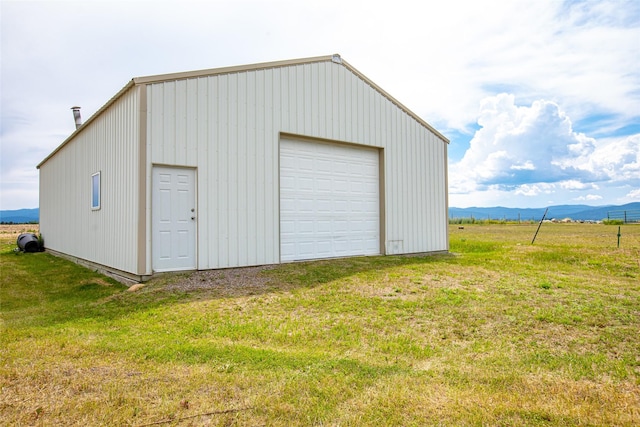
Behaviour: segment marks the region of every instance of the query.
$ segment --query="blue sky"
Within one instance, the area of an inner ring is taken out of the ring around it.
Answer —
[[[38,207],[38,173],[35,166],[75,129],[70,107],[80,104],[85,120],[133,77],[337,53],[449,138],[449,205],[459,207],[480,206],[541,207],[557,204],[621,204],[640,200],[640,1],[608,1],[502,0],[430,2],[416,1],[308,1],[292,0],[270,1],[221,0],[211,1],[22,1],[1,0],[1,129],[0,210]]]

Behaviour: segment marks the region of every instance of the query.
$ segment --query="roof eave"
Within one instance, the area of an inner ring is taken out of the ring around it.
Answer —
[[[132,79],[118,92],[98,110],[83,123],[71,134],[57,147],[36,166],[37,170],[38,169],[58,152],[78,134],[83,131],[85,127],[97,118],[105,110],[110,106],[125,93],[131,88],[137,84]]]
[[[176,80],[226,74],[275,68],[279,68],[287,66],[331,61],[334,56],[329,55],[327,56],[321,56],[298,59],[278,61],[217,68],[165,74],[154,75],[150,76],[137,77],[132,80],[137,84],[145,84],[162,82]]]

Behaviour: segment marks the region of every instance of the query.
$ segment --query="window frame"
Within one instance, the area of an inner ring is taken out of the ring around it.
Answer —
[[[101,170],[91,175],[91,208],[94,212],[101,209]]]

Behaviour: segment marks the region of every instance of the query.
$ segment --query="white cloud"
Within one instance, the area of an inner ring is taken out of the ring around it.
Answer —
[[[590,157],[585,167],[597,174],[606,174],[612,181],[633,183],[640,188],[640,134],[636,134],[621,138],[610,139],[599,146]]]
[[[500,94],[482,100],[477,122],[481,127],[475,134],[463,158],[450,166],[450,194],[459,195],[452,200],[464,200],[464,195],[475,193],[494,194],[498,191],[512,202],[525,203],[522,198],[535,200],[543,206],[542,196],[566,203],[570,200],[591,202],[603,200],[605,194],[616,194],[616,201],[626,201],[638,194],[632,191],[625,195],[620,194],[626,186],[640,187],[640,134],[621,138],[611,138],[603,142],[574,131],[570,118],[552,101],[536,100],[529,106],[517,106],[513,94]]]
[[[640,199],[640,188],[639,188],[629,192],[626,196],[627,197],[631,199]]]
[[[583,165],[595,149],[595,140],[573,131],[571,122],[564,112],[553,102],[542,100],[534,101],[530,107],[516,105],[514,94],[500,94],[496,96],[486,98],[481,102],[478,123],[481,127],[472,138],[469,148],[460,162],[452,166],[452,185],[455,189],[463,174],[462,181],[474,180],[478,190],[487,185],[496,184],[504,186],[575,180],[578,175],[584,179],[595,179],[595,174]],[[525,188],[523,192],[532,191]]]
[[[592,183],[587,183],[581,182],[577,180],[569,180],[563,181],[558,183],[559,187],[563,189],[570,190],[586,190],[590,189],[599,190],[599,185]]]
[[[535,184],[526,184],[518,185],[514,192],[512,192],[516,195],[531,196],[537,196],[541,194],[552,194],[556,188],[556,184],[544,183],[539,183]]]
[[[511,169],[516,170],[535,170],[535,167],[531,161],[527,160],[522,164],[513,165],[509,168]]]
[[[577,201],[587,201],[589,202],[601,200],[603,199],[603,197],[599,195],[589,194],[585,196],[580,196],[576,198],[572,199],[572,200]]]
[[[476,121],[484,127],[476,134],[466,162],[477,167],[472,177],[457,176],[453,192],[466,192],[482,189],[498,197],[513,197],[513,190],[524,181],[528,186],[574,179],[581,182],[612,177],[622,184],[638,172],[638,161],[627,161],[638,141],[607,141],[627,154],[609,153],[603,145],[565,126],[587,121],[594,130],[576,129],[599,139],[627,126],[637,124],[640,116],[640,70],[636,64],[640,51],[640,2],[612,0],[581,2],[540,1],[522,2],[496,0],[429,3],[412,1],[277,0],[166,1],[50,1],[44,2],[2,1],[2,73],[2,169],[0,180],[3,202],[8,199],[4,181],[17,174],[16,168],[32,169],[44,156],[27,151],[25,142],[37,133],[39,146],[51,150],[74,130],[69,107],[81,104],[85,118],[94,113],[132,77],[154,74],[337,53],[443,133],[472,135]],[[10,130],[12,143],[26,148],[5,152]],[[521,107],[510,98],[496,99],[496,93],[511,92]],[[520,135],[540,137],[521,146]],[[565,137],[554,145],[548,137]],[[26,191],[38,194],[32,182]],[[534,129],[549,124],[553,130]],[[498,149],[482,146],[496,142]],[[484,103],[479,117],[478,104]]]

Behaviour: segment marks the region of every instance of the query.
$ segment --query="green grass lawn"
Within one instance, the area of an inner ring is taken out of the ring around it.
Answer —
[[[450,226],[451,255],[370,257],[287,264],[259,272],[263,286],[202,287],[187,292],[177,284],[190,279],[184,275],[160,276],[135,293],[103,276],[46,253],[14,254],[15,240],[0,236],[1,284],[0,425],[51,425],[378,426],[479,425],[526,426],[640,426],[640,225],[623,225],[620,249],[617,245],[617,226],[585,224],[543,224],[534,246],[530,243],[538,224]]]

